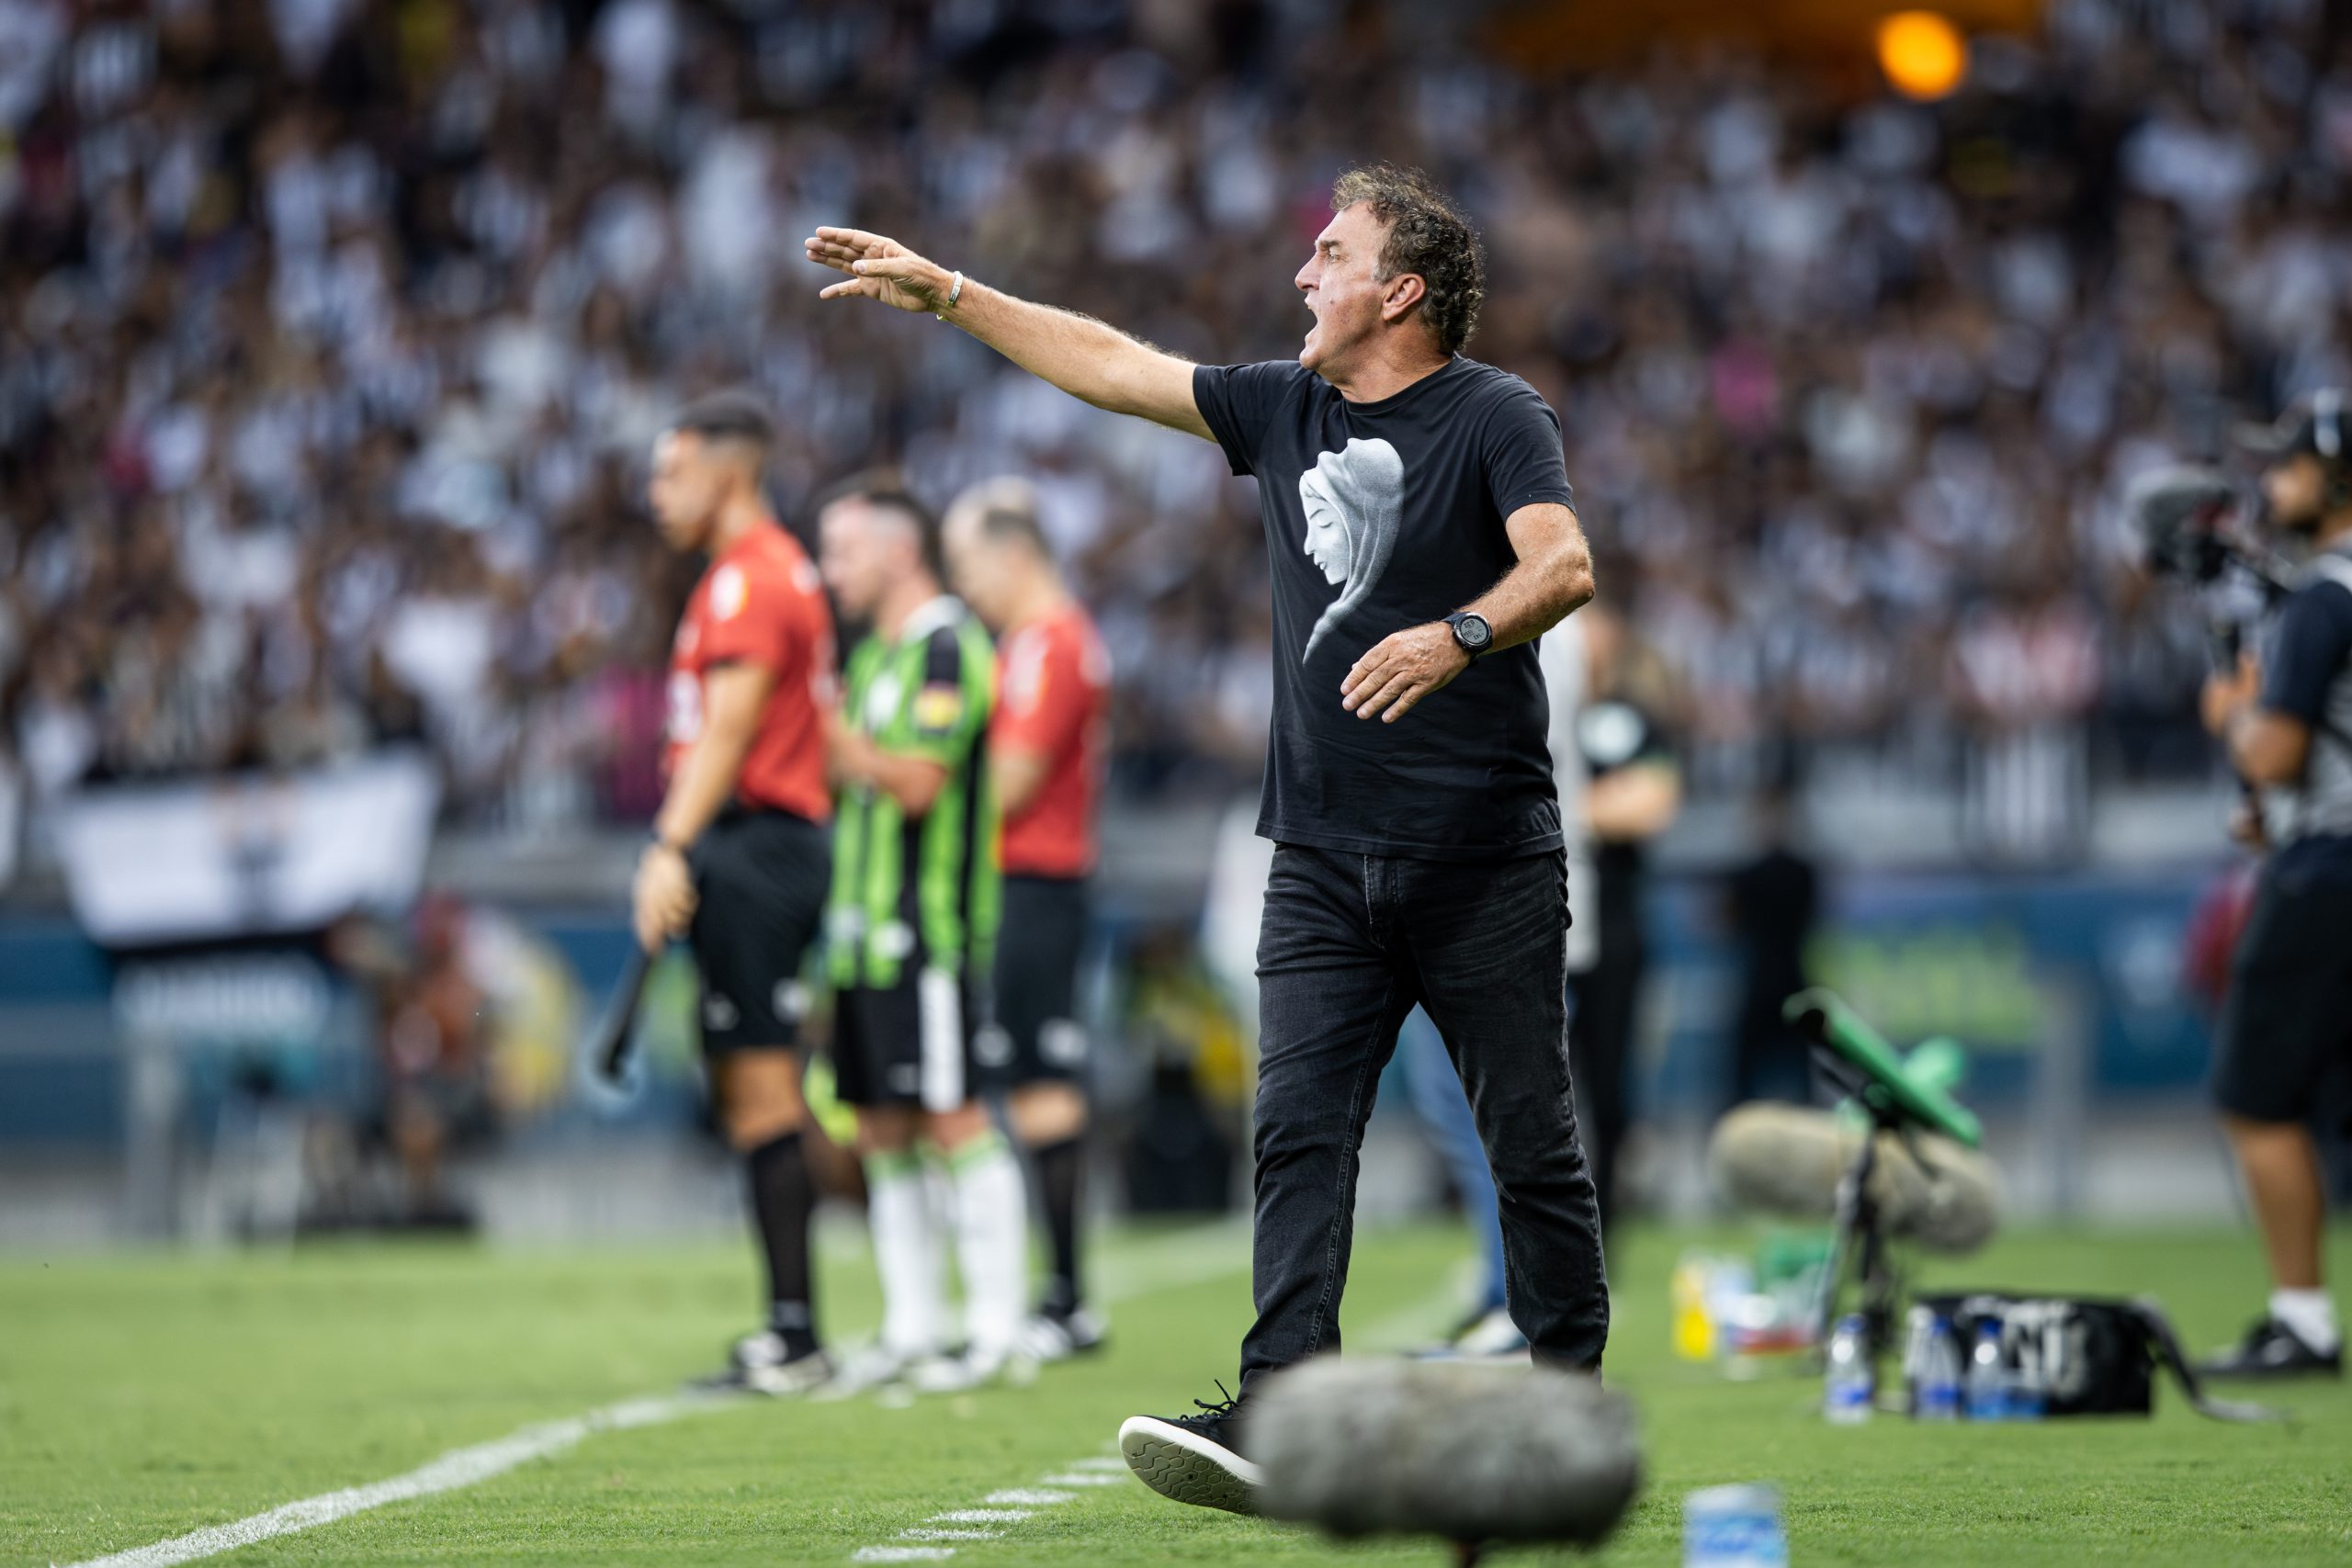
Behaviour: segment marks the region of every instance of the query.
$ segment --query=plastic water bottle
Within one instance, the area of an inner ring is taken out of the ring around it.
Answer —
[[[1977,1421],[1997,1421],[2008,1417],[2008,1380],[2002,1358],[2000,1324],[1996,1320],[1985,1318],[1979,1321],[1976,1340],[1965,1376],[1964,1393],[1967,1418]]]
[[[1731,1484],[1692,1491],[1685,1499],[1684,1568],[1786,1568],[1789,1560],[1777,1489],[1764,1484]]]
[[[1849,1314],[1838,1321],[1826,1348],[1824,1414],[1831,1423],[1850,1425],[1867,1421],[1871,1416],[1874,1399],[1874,1372],[1868,1348],[1866,1325],[1860,1314]]]
[[[1957,1338],[1951,1320],[1939,1314],[1933,1318],[1921,1359],[1920,1369],[1914,1393],[1914,1415],[1920,1420],[1951,1421],[1959,1417],[1962,1396],[1962,1366]]]
[[[2041,1344],[2038,1337],[2029,1334],[2021,1342],[2016,1365],[2011,1369],[2007,1386],[2006,1418],[2012,1420],[2041,1420],[2047,1413],[2047,1386]]]

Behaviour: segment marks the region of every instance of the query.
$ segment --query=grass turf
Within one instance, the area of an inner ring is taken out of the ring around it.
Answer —
[[[307,1249],[292,1256],[0,1261],[0,1563],[74,1562],[410,1470],[448,1449],[679,1382],[741,1326],[752,1270],[734,1247],[537,1255],[406,1245]],[[235,1562],[837,1562],[931,1518],[1105,1454],[1122,1416],[1182,1407],[1229,1370],[1248,1308],[1245,1235],[1225,1225],[1204,1233],[1127,1233],[1104,1247],[1102,1273],[1115,1295],[1113,1348],[1098,1359],[1047,1369],[1033,1386],[912,1404],[746,1403],[662,1427],[606,1433],[463,1491],[402,1503],[243,1550]],[[1783,1487],[1793,1562],[1818,1563],[2352,1562],[2352,1392],[2322,1383],[2278,1393],[2301,1418],[2293,1427],[2234,1427],[2200,1420],[2165,1388],[2154,1420],[1921,1428],[1897,1419],[1830,1429],[1810,1412],[1814,1384],[1776,1378],[1736,1386],[1668,1356],[1665,1277],[1686,1235],[1632,1232],[1619,1259],[1611,1375],[1641,1406],[1650,1466],[1645,1498],[1601,1560],[1624,1564],[1679,1562],[1679,1500],[1693,1486],[1763,1479]],[[1001,1525],[1000,1539],[954,1541],[957,1563],[1444,1561],[1428,1543],[1340,1548],[1304,1532],[1170,1505],[1125,1481]],[[2233,1335],[2257,1298],[2258,1260],[2249,1237],[2211,1233],[2025,1234],[1928,1280],[2158,1294],[2194,1345]],[[1463,1240],[1444,1230],[1361,1235],[1345,1319],[1359,1344],[1405,1339],[1442,1314]],[[827,1321],[854,1326],[875,1314],[870,1269],[854,1260],[827,1269]],[[2337,1278],[2352,1268],[2352,1246],[2336,1237]]]

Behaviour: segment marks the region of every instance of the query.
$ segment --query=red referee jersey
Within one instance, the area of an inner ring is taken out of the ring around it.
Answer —
[[[669,677],[664,775],[673,773],[685,748],[703,732],[705,673],[714,666],[741,661],[761,665],[775,680],[736,783],[736,799],[745,805],[787,811],[819,823],[831,815],[820,716],[835,705],[836,652],[832,622],[816,569],[796,539],[770,521],[750,529],[712,562],[687,602],[674,639]]]
[[[1025,810],[1003,819],[1001,869],[1009,874],[1075,878],[1091,871],[1097,853],[1097,818],[1106,751],[1110,660],[1091,620],[1075,601],[1009,633],[1001,644],[998,703],[991,724],[990,744],[998,751],[1028,751],[1046,760],[1046,776]]]

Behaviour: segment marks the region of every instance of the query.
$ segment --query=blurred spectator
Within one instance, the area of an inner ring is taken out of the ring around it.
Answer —
[[[426,898],[414,916],[413,939],[405,942],[361,919],[347,921],[329,934],[328,955],[370,997],[377,1018],[377,1099],[360,1128],[363,1147],[381,1147],[401,1173],[401,1201],[389,1217],[401,1225],[469,1227],[472,1215],[455,1200],[445,1181],[447,1157],[453,1149],[481,1142],[494,1131],[498,1117],[492,1077],[492,999],[478,976],[480,954],[469,950],[467,911],[452,898]],[[322,1202],[320,1220],[360,1218],[349,1191]]]
[[[1530,377],[1560,411],[1587,526],[1614,562],[1602,592],[1680,662],[1693,789],[1745,790],[1769,736],[1918,781],[1971,778],[1984,840],[2004,853],[2063,853],[2078,840],[2082,780],[2207,763],[2184,734],[2199,657],[2193,617],[2143,609],[2109,525],[2119,486],[2166,455],[2210,448],[2229,412],[2350,375],[2352,49],[2320,5],[2057,0],[2038,39],[1980,39],[1973,85],[1939,107],[1846,99],[1724,50],[1542,82],[1372,6],[1247,0],[1215,5],[704,5],[686,0],[0,0],[0,726],[38,805],[81,780],[332,759],[390,733],[430,739],[459,817],[534,830],[643,812],[662,634],[686,585],[639,519],[629,457],[681,397],[739,378],[763,386],[785,416],[776,498],[787,517],[831,476],[888,457],[934,500],[1012,462],[1037,474],[1053,531],[1118,659],[1118,786],[1225,794],[1255,775],[1264,719],[1262,552],[1250,506],[1208,447],[1119,426],[923,323],[822,309],[791,243],[820,217],[906,231],[978,275],[1115,320],[1188,355],[1238,359],[1281,352],[1302,324],[1268,285],[1296,266],[1334,168],[1373,155],[1424,164],[1487,222],[1497,282],[1474,353]],[[2053,779],[2064,799],[2047,818],[2016,806]]]
[[[1806,955],[1820,913],[1819,874],[1814,863],[1796,843],[1792,793],[1784,780],[1759,795],[1754,810],[1759,853],[1730,873],[1725,888],[1728,923],[1739,959],[1739,989],[1734,1022],[1728,1102],[1736,1106],[1761,1099],[1808,1103],[1812,1099],[1809,1047],[1782,1014],[1786,1000],[1809,984]]]

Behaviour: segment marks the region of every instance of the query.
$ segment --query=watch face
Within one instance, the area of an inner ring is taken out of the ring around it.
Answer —
[[[1491,628],[1483,617],[1476,615],[1465,615],[1456,625],[1457,638],[1466,647],[1475,649],[1484,648],[1491,639]]]

